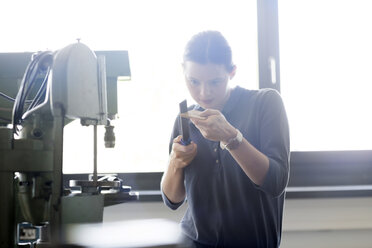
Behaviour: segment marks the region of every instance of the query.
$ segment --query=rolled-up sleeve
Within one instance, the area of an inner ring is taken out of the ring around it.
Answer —
[[[280,196],[284,191],[287,185],[289,178],[289,161],[290,147],[289,128],[288,121],[284,105],[280,95],[276,90],[266,90],[264,93],[260,110],[261,115],[260,116],[260,151],[268,157],[269,161],[269,169],[266,175],[263,184],[258,187],[274,197]]]
[[[184,200],[178,203],[174,203],[169,200],[162,190],[161,189],[161,193],[163,201],[165,204],[167,206],[173,210],[175,210],[179,208],[184,202]]]

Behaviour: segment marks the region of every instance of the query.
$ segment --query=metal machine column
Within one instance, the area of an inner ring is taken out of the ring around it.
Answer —
[[[1,171],[1,162],[0,164],[0,197],[1,201],[0,206],[0,247],[12,247],[14,243],[15,226],[14,223],[14,189],[13,184],[14,180],[14,176],[12,172]],[[1,156],[2,151],[0,155]]]

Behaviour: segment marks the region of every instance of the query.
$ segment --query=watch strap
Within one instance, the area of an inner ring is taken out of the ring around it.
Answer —
[[[243,135],[241,133],[237,128],[237,133],[236,137],[235,137],[231,139],[225,144],[224,145],[221,141],[220,144],[221,149],[225,149],[229,151],[232,150],[236,149],[242,142],[243,138]]]

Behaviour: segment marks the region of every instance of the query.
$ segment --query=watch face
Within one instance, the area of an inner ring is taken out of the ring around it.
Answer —
[[[243,139],[243,137],[241,133],[238,129],[236,129],[237,131],[237,136],[232,140],[225,146],[227,148],[225,149],[231,150],[236,149],[241,143]]]

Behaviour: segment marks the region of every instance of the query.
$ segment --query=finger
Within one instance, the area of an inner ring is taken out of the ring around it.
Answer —
[[[220,113],[220,111],[212,109],[207,109],[205,110],[199,114],[199,116],[204,117],[208,117],[214,115],[219,115]]]
[[[204,119],[194,119],[192,118],[190,119],[193,124],[200,130],[200,128],[205,127],[209,125],[210,125],[211,121],[210,117],[211,117],[210,115],[209,117],[205,117],[207,118],[203,120]]]
[[[190,141],[192,142],[188,145],[183,145],[180,143],[173,143],[173,150],[177,152],[185,153],[186,154],[191,152],[196,149],[197,145],[194,142]]]
[[[177,137],[173,139],[173,143],[180,143],[182,138],[182,135],[178,135]]]
[[[180,116],[184,118],[188,118],[191,119],[189,118],[202,119],[206,119],[206,117],[199,116],[201,115],[199,114],[203,112],[195,110],[191,110],[185,113],[181,113]]]
[[[183,152],[179,152],[178,156],[179,155],[183,157],[183,158],[187,160],[192,159],[194,158],[197,152],[197,145],[194,143],[192,143],[187,146],[187,151]]]
[[[189,144],[191,145],[185,146],[174,142],[172,152],[174,153],[176,157],[186,159],[190,157],[194,157],[196,153],[197,146],[195,143]]]

